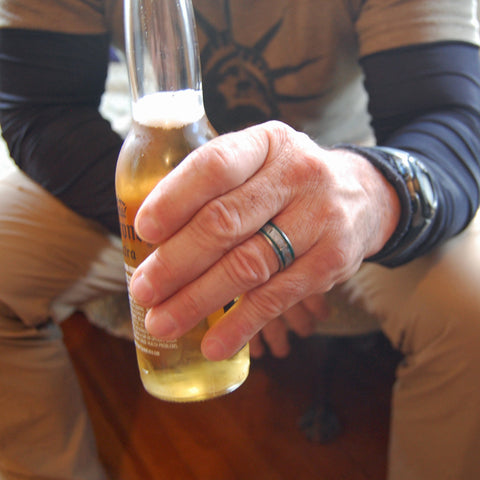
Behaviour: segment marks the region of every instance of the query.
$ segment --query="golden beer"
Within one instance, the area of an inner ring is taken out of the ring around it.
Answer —
[[[182,90],[173,92],[157,92],[141,98],[133,104],[133,124],[119,155],[116,174],[116,190],[126,274],[128,284],[136,267],[157,247],[141,240],[136,234],[134,228],[135,215],[143,201],[157,183],[183,160],[188,153],[212,138],[215,134],[204,113],[201,93],[194,90]],[[219,311],[205,319],[186,335],[174,341],[163,341],[152,336],[145,330],[144,321],[146,311],[129,297],[139,371],[145,389],[153,395],[164,400],[180,402],[203,400],[227,393],[241,385],[248,376],[249,366],[249,354],[248,345],[230,359],[216,362],[208,361],[200,351],[201,340],[210,325],[221,318],[225,311]]]

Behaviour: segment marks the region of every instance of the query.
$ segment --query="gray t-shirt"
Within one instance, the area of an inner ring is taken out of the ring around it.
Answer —
[[[228,130],[241,128],[242,111],[248,112],[249,118],[277,118],[308,134],[320,143],[329,145],[337,142],[368,143],[373,142],[367,111],[367,97],[363,87],[359,58],[384,50],[425,42],[458,41],[478,44],[476,2],[460,0],[194,0],[198,20],[197,27],[202,55],[206,107],[212,104],[211,116],[218,116]],[[122,22],[122,0],[0,0],[0,27],[23,28],[71,33],[95,34],[109,32],[118,45],[123,43]]]

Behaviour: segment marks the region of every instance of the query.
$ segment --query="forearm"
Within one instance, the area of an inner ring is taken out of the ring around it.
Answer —
[[[384,153],[376,149],[359,149],[383,170],[397,189],[402,203],[403,214],[399,226],[390,243],[374,260],[392,266],[406,262],[430,250],[462,230],[475,214],[479,203],[480,159],[480,72],[478,51],[475,47],[465,44],[439,44],[374,55],[362,61],[366,74],[366,84],[371,96],[370,110],[378,143],[410,152],[424,164],[430,176],[438,201],[438,207],[426,231],[403,248],[401,254],[384,263],[382,259],[402,245],[402,239],[407,237],[413,214],[407,191],[399,175],[389,166]]]
[[[8,144],[13,158],[24,172],[80,215],[96,220],[112,232],[119,231],[115,201],[114,176],[116,161],[122,140],[98,112],[98,106],[103,92],[107,69],[109,40],[107,35],[74,35],[5,29],[0,31],[0,119],[3,134]]]

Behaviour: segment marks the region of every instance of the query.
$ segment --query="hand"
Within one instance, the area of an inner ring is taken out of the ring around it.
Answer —
[[[147,241],[161,245],[138,268],[131,281],[131,292],[139,303],[150,309],[145,320],[147,330],[154,336],[167,339],[178,338],[208,315],[243,293],[240,302],[206,333],[201,346],[204,355],[213,361],[227,358],[237,351],[269,322],[311,294],[326,292],[335,284],[351,277],[358,269],[363,259],[379,251],[394,231],[399,217],[399,201],[395,191],[375,168],[364,158],[349,151],[323,149],[306,136],[279,122],[270,122],[238,132],[220,136],[194,151],[152,191],[137,214],[136,227],[138,234]],[[271,219],[289,236],[297,258],[290,267],[279,273],[277,257],[271,247],[257,231]]]
[[[250,353],[252,357],[259,358],[265,353],[264,344],[267,344],[271,353],[276,357],[282,358],[287,356],[290,351],[290,346],[287,333],[291,330],[301,337],[307,337],[315,333],[317,324],[320,323],[327,318],[329,311],[327,303],[323,294],[315,294],[296,304],[281,315],[265,325],[265,327],[250,340]]]

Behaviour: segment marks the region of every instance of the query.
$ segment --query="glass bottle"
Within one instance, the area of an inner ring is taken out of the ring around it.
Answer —
[[[126,275],[128,284],[135,269],[156,247],[141,240],[134,231],[134,218],[144,199],[162,177],[178,165],[189,152],[213,138],[216,133],[206,117],[203,101],[200,66],[193,8],[190,0],[125,0],[125,27],[126,49],[132,105],[132,125],[120,152],[116,173],[116,191],[122,239]],[[220,319],[227,307],[203,320],[198,326],[176,341],[164,341],[151,336],[144,327],[145,310],[129,297],[139,371],[145,389],[153,395],[164,400],[182,402],[208,399],[230,392],[243,383],[249,372],[249,354],[248,345],[230,359],[214,362],[206,360],[200,352],[200,342],[209,325]]]

